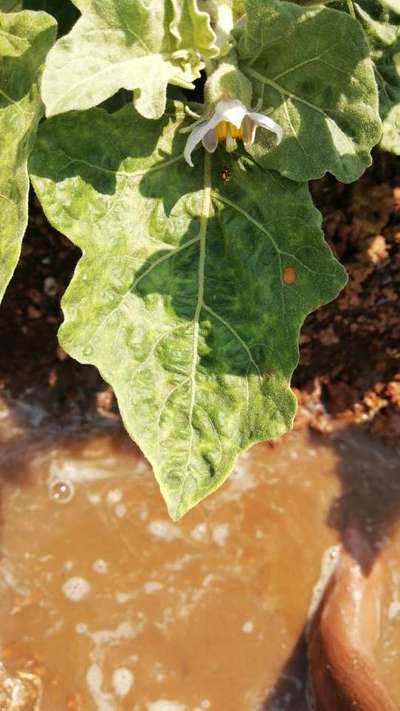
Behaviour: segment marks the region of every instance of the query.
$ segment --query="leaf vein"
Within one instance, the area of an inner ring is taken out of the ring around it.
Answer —
[[[253,366],[256,370],[261,382],[262,380],[262,375],[259,369],[258,365],[254,359],[249,348],[245,342],[241,337],[233,326],[225,319],[221,315],[216,312],[210,307],[204,303],[204,310],[208,311],[215,318],[221,322],[234,336],[238,341],[247,354],[249,361]]]

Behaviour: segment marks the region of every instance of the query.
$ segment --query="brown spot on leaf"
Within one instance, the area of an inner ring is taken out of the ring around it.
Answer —
[[[294,283],[296,280],[297,276],[295,271],[293,267],[289,266],[284,269],[283,274],[283,279],[284,283],[289,285]]]

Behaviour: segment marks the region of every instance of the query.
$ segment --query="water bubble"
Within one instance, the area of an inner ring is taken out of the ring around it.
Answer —
[[[91,346],[87,346],[83,351],[84,356],[90,357],[93,353],[93,347]]]
[[[75,494],[75,490],[73,484],[70,482],[56,479],[50,482],[48,487],[49,495],[50,499],[55,502],[63,504],[69,503],[73,498]]]
[[[254,624],[253,622],[249,620],[244,623],[242,627],[242,631],[247,634],[250,634],[254,629]]]
[[[44,290],[47,296],[55,296],[58,290],[58,286],[56,280],[52,277],[47,277],[44,281]]]

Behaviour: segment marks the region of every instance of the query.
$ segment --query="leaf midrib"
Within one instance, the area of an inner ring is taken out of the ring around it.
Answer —
[[[194,435],[193,420],[193,416],[196,400],[196,372],[198,360],[199,326],[200,316],[204,303],[205,272],[206,254],[206,241],[208,222],[211,212],[212,201],[211,192],[212,188],[211,183],[211,156],[204,150],[204,168],[203,201],[200,220],[200,227],[198,236],[199,244],[198,283],[196,306],[194,316],[194,321],[192,354],[190,374],[190,379],[191,387],[189,409],[188,417],[190,430],[190,434],[188,446],[188,453],[185,467],[182,478],[181,494],[179,499],[178,508],[181,506],[185,490],[185,485],[188,475],[192,453]]]

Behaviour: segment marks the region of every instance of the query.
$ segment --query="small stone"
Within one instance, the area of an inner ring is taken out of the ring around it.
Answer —
[[[54,296],[57,294],[58,290],[58,286],[56,280],[52,277],[47,277],[44,281],[44,292],[49,296]]]
[[[42,314],[40,310],[34,306],[30,305],[28,305],[27,310],[27,314],[29,319],[35,320],[40,318]]]

